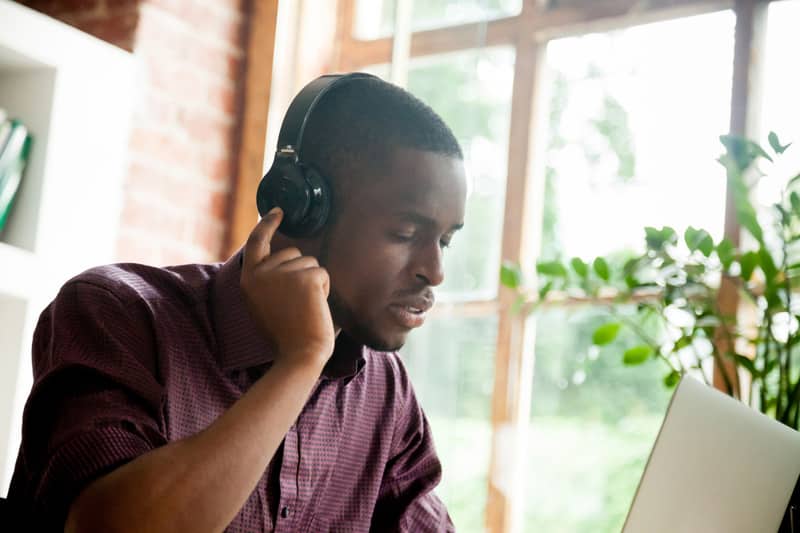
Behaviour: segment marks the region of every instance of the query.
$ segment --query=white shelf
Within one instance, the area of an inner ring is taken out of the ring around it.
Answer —
[[[31,338],[38,315],[64,281],[88,267],[113,261],[118,230],[136,77],[132,55],[69,26],[9,0],[0,0],[0,107],[25,124],[34,136],[30,159],[4,231],[0,235],[0,496],[5,496],[19,445],[22,409],[31,384],[30,352]]]

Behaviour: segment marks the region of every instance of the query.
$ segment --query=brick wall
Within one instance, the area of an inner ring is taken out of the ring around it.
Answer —
[[[221,260],[228,216],[229,200],[235,169],[239,111],[243,86],[243,68],[247,1],[241,0],[25,0],[25,4],[134,53],[138,61],[142,83],[136,102],[117,256],[119,260],[163,264]]]

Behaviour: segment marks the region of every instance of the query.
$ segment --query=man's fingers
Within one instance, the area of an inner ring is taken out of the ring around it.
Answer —
[[[266,214],[257,224],[249,236],[245,245],[244,252],[244,269],[250,270],[270,255],[270,243],[283,217],[283,213],[280,208],[275,207]]]
[[[310,268],[315,268],[319,266],[317,259],[312,256],[300,256],[289,260],[281,262],[275,271],[291,271],[302,270]]]
[[[259,266],[261,268],[272,269],[278,267],[282,264],[302,256],[300,250],[296,247],[288,247],[270,254]]]

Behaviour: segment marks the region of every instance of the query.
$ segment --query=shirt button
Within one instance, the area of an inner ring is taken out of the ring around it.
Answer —
[[[281,517],[285,519],[286,518],[289,516],[289,508],[285,506],[281,509]]]

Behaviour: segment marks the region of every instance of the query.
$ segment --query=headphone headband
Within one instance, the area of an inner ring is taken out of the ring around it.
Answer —
[[[357,72],[340,75],[324,75],[308,83],[295,97],[292,101],[283,120],[279,135],[277,146],[277,153],[294,151],[295,159],[299,159],[306,124],[314,109],[322,99],[325,94],[335,87],[356,79],[378,79],[370,74]]]
[[[256,197],[258,211],[262,216],[276,205],[283,209],[285,215],[278,230],[291,237],[306,237],[316,234],[325,224],[331,211],[332,193],[326,179],[315,168],[303,164],[300,158],[304,133],[308,120],[315,108],[327,93],[336,86],[357,79],[379,79],[374,76],[363,73],[352,73],[341,75],[325,75],[314,80],[304,87],[292,101],[281,125],[276,155],[272,165],[259,184]]]

